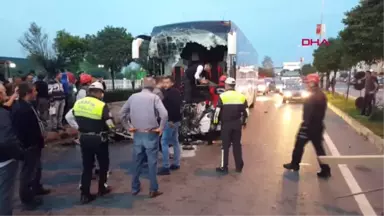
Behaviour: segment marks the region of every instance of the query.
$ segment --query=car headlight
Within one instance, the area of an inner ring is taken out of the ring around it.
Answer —
[[[284,96],[287,97],[291,97],[292,96],[292,92],[286,91],[285,93],[284,91]]]
[[[304,90],[301,94],[301,96],[305,98],[309,96],[311,94],[309,92],[305,91]]]

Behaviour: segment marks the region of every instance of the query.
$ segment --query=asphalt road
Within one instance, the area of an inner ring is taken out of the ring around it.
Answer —
[[[334,198],[361,190],[366,190],[383,187],[383,169],[365,166],[346,166],[341,165],[332,167],[332,178],[325,180],[318,179],[316,173],[318,166],[313,147],[307,147],[300,173],[288,172],[282,168],[282,163],[289,162],[297,130],[301,120],[301,104],[281,104],[281,97],[275,96],[259,96],[252,111],[249,123],[243,134],[243,152],[245,164],[243,174],[234,173],[233,159],[230,155],[230,175],[223,176],[216,174],[214,170],[220,160],[220,147],[217,143],[212,146],[198,145],[195,151],[184,151],[181,170],[173,172],[172,175],[159,177],[160,190],[165,194],[154,199],[148,199],[148,183],[144,175],[143,180],[143,190],[137,198],[130,195],[130,186],[132,169],[131,152],[131,145],[128,143],[112,145],[110,150],[112,175],[108,183],[114,188],[113,193],[88,205],[79,205],[79,192],[77,188],[79,182],[81,169],[81,157],[78,147],[54,148],[46,148],[44,154],[43,183],[54,189],[52,193],[44,198],[44,205],[34,212],[21,211],[19,201],[16,201],[16,214],[23,215],[51,214],[56,215],[133,215],[295,215],[356,215],[383,214],[383,191],[341,199]],[[360,154],[376,154],[376,148],[358,135],[334,113],[328,111],[326,118],[326,127],[325,139],[329,154],[351,155]],[[96,191],[96,181],[92,188]]]
[[[335,89],[336,91],[342,94],[346,94],[347,92],[347,84],[343,82],[338,82]],[[349,93],[349,95],[356,98],[362,96],[364,96],[364,90],[359,91],[354,89],[353,86],[350,86]],[[382,104],[384,103],[383,99],[384,97],[384,93],[383,89],[380,89],[377,94],[377,101],[381,103]]]

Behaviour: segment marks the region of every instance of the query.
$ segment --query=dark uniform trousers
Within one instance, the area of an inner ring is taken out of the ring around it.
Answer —
[[[21,166],[20,178],[19,191],[19,195],[21,202],[26,203],[32,201],[38,191],[42,189],[41,180],[42,167],[41,163],[41,159],[42,149],[39,147],[32,147],[25,150],[24,159]]]
[[[325,128],[321,127],[319,128],[313,129],[310,131],[306,131],[304,132],[302,128],[299,131],[296,137],[296,140],[294,148],[292,155],[292,160],[291,164],[297,166],[301,163],[302,157],[304,152],[304,148],[306,144],[310,141],[311,141],[315,149],[317,156],[325,156],[325,150],[323,144],[323,133],[324,129]],[[326,164],[321,164],[319,160],[319,162],[320,166],[323,171],[330,171],[330,167]]]
[[[371,114],[373,106],[376,104],[372,103],[375,101],[376,103],[374,96],[375,98],[375,94],[365,94],[364,99],[363,108],[362,106],[361,114],[363,115],[367,115],[367,116]]]
[[[107,141],[103,142],[101,137],[96,135],[80,135],[80,143],[83,162],[83,171],[81,181],[81,190],[83,194],[90,194],[90,188],[95,160],[95,156],[99,165],[99,190],[105,188],[107,180],[107,175],[109,167],[109,146]]]
[[[228,166],[229,149],[232,144],[234,158],[236,169],[242,169],[244,165],[244,163],[242,157],[242,148],[241,144],[242,128],[242,124],[240,120],[236,120],[234,121],[230,121],[222,122],[221,134],[222,144],[222,154],[221,163],[220,167],[227,168]]]

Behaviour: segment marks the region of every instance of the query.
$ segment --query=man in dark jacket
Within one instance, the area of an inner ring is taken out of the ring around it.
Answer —
[[[308,88],[310,92],[310,96],[305,100],[303,107],[303,120],[300,128],[296,138],[296,141],[292,155],[292,159],[290,163],[284,164],[283,167],[290,170],[298,171],[300,167],[300,163],[304,152],[304,148],[307,142],[311,141],[315,149],[317,156],[324,156],[325,152],[322,141],[323,141],[324,123],[323,123],[327,107],[327,99],[325,95],[319,87],[320,77],[316,74],[310,74],[306,76],[306,81],[308,84]],[[321,171],[317,175],[321,178],[329,178],[331,175],[331,171],[329,165],[320,163]]]
[[[191,103],[195,102],[197,103],[203,101],[207,99],[204,95],[205,94],[202,95],[200,91],[201,89],[196,86],[199,84],[207,84],[210,82],[206,79],[209,73],[207,72],[211,70],[211,65],[208,63],[204,64],[195,63],[193,63],[186,69],[185,74],[183,79],[184,85],[184,99],[187,103]],[[208,87],[207,89],[207,93],[209,93]]]
[[[37,94],[37,109],[39,112],[40,116],[44,123],[46,127],[48,126],[49,114],[49,105],[48,84],[45,80],[44,82],[45,76],[44,74],[39,74],[37,77],[38,80],[35,83]]]
[[[16,179],[16,175],[18,168],[18,164],[17,160],[20,160],[22,157],[22,151],[20,147],[21,143],[14,132],[12,126],[11,118],[8,106],[3,105],[7,97],[5,88],[1,83],[0,85],[0,148],[0,215],[12,215],[13,205],[13,198]]]
[[[181,95],[178,89],[174,87],[174,79],[172,76],[168,76],[163,79],[164,87],[165,87],[163,103],[168,113],[168,121],[165,126],[162,136],[161,140],[162,150],[162,160],[163,166],[159,169],[158,175],[169,175],[171,170],[176,170],[180,168],[180,149],[178,132],[181,122],[182,118],[181,113],[181,108],[182,100]],[[169,160],[169,145],[172,144],[174,151],[173,163],[174,164],[170,165]]]
[[[41,164],[41,157],[42,149],[44,146],[44,126],[31,102],[36,99],[37,94],[36,89],[32,83],[24,82],[19,85],[19,101],[12,106],[12,124],[25,152],[25,155],[20,176],[20,186],[19,193],[22,203],[29,207],[33,208],[41,204],[41,199],[38,199],[34,196],[47,194],[51,191],[44,189],[40,182],[42,169]]]

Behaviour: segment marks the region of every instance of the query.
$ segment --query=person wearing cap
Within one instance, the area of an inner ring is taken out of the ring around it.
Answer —
[[[76,96],[76,101],[81,99],[85,97],[86,97],[88,88],[89,86],[92,82],[92,76],[88,74],[84,73],[80,75],[80,81],[79,81],[81,86]]]
[[[304,148],[307,142],[311,141],[314,146],[317,156],[324,156],[325,152],[322,141],[323,141],[324,123],[323,123],[327,107],[327,100],[326,96],[319,87],[320,77],[316,74],[310,74],[306,76],[307,87],[310,92],[310,96],[305,100],[303,107],[303,119],[300,128],[296,137],[296,142],[293,150],[291,162],[283,165],[285,169],[297,171],[300,169],[300,164],[304,152]],[[319,162],[320,164],[321,171],[317,173],[318,177],[323,178],[328,178],[331,176],[331,172],[330,168],[327,164],[323,164]]]
[[[249,113],[246,97],[242,94],[234,90],[236,83],[235,79],[231,77],[227,77],[225,81],[225,93],[220,94],[218,104],[215,111],[213,123],[217,125],[221,121],[221,128],[222,150],[221,162],[220,166],[216,168],[216,171],[222,173],[228,173],[228,165],[229,149],[232,144],[233,147],[233,151],[235,163],[236,171],[241,173],[244,165],[242,154],[241,139],[242,133],[242,129],[246,124]]]
[[[143,88],[141,92],[136,93],[129,97],[127,101],[120,110],[121,122],[127,130],[134,134],[133,139],[134,170],[131,188],[132,188],[131,195],[137,195],[141,190],[141,184],[139,179],[145,162],[146,157],[148,161],[148,175],[150,183],[149,195],[150,199],[156,197],[162,194],[158,189],[159,188],[157,178],[157,160],[159,144],[159,138],[168,120],[168,113],[161,100],[157,95],[152,92],[155,87],[155,80],[149,76],[143,79]],[[160,117],[160,124],[158,121],[158,117]]]
[[[83,170],[81,180],[81,202],[84,204],[88,203],[94,200],[96,196],[90,193],[90,188],[92,176],[92,171],[94,167],[95,157],[96,156],[99,166],[99,176],[98,195],[102,196],[110,192],[111,190],[106,183],[107,181],[107,175],[109,167],[109,157],[108,134],[108,130],[114,130],[115,126],[112,119],[112,116],[106,104],[102,100],[104,93],[103,85],[99,82],[93,82],[88,89],[88,94],[86,97],[79,100],[74,104],[72,111],[67,114],[66,118],[69,124],[80,132],[80,144],[82,155]]]

